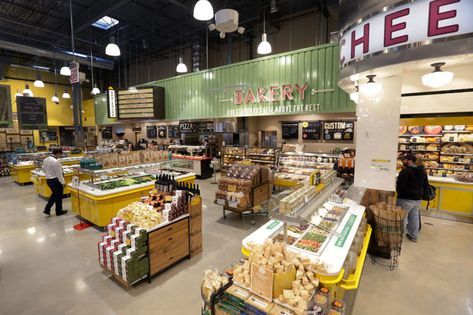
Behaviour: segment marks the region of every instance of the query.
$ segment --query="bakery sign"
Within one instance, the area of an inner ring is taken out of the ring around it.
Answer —
[[[320,93],[334,92],[334,89],[311,89],[307,81],[302,83],[288,84],[276,84],[258,87],[254,89],[245,85],[240,85],[235,88],[233,92],[233,96],[229,99],[225,97],[219,101],[224,102],[231,102],[235,105],[248,105],[265,103],[269,103],[273,106],[254,108],[239,108],[229,109],[227,114],[231,116],[236,115],[242,115],[263,114],[268,115],[280,113],[292,113],[304,111],[315,112],[320,111],[320,104],[305,104],[304,101],[309,93],[314,96]],[[302,103],[297,104],[297,100]]]
[[[384,8],[376,15],[360,19],[354,24],[341,31],[340,43],[340,64],[342,68],[355,61],[379,54],[410,47],[431,44],[437,41],[453,40],[461,37],[473,35],[473,20],[471,16],[473,9],[473,0],[419,0],[417,1],[402,1],[397,5]]]

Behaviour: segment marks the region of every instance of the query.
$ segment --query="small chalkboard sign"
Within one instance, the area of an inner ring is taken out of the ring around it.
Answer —
[[[302,123],[302,139],[305,140],[320,140],[321,138],[321,122],[319,121],[308,121]]]
[[[324,140],[347,141],[352,141],[354,137],[354,120],[341,120],[337,121],[333,120],[334,121],[323,121],[324,136]]]
[[[158,126],[158,134],[159,138],[166,138],[167,136],[167,130],[166,126]]]
[[[147,137],[152,139],[157,138],[157,130],[156,126],[148,126],[146,127],[147,133]]]
[[[27,130],[43,129],[47,129],[46,99],[42,98],[19,96],[17,98],[17,106],[18,118],[20,129]]]

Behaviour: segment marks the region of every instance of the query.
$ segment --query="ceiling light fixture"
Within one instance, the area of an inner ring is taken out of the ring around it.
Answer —
[[[29,86],[26,82],[25,87],[25,89],[23,91],[23,96],[26,96],[33,97],[33,94],[29,87]]]
[[[94,74],[93,59],[92,50],[90,46],[90,50],[91,68],[91,73],[92,85],[93,87],[91,91],[91,95],[95,95],[100,94],[100,90],[98,88],[95,82],[94,81]]]
[[[65,99],[70,99],[71,96],[70,95],[67,90],[66,88],[63,94],[62,93],[62,98]]]
[[[110,36],[110,40],[107,46],[105,51],[106,55],[112,56],[117,57],[115,56],[120,56],[121,54],[119,46],[117,45],[115,41],[115,38],[112,34],[112,36]]]
[[[189,70],[187,70],[187,66],[183,63],[183,57],[179,57],[179,62],[176,68],[176,72],[181,73],[185,73]]]
[[[71,76],[71,70],[68,65],[66,61],[63,66],[62,66],[60,70],[60,74],[64,76]]]
[[[434,63],[430,66],[434,67],[434,71],[430,73],[426,74],[422,76],[422,83],[426,86],[434,88],[438,88],[444,86],[448,84],[453,80],[454,74],[451,72],[441,70],[441,67],[445,65],[445,63],[443,62],[437,62],[439,63]]]
[[[380,93],[382,89],[382,84],[380,83],[375,82],[374,79],[377,75],[367,75],[366,77],[368,78],[368,82],[359,86],[359,92],[365,95],[370,96],[374,96]]]
[[[214,16],[214,12],[213,8],[211,4],[208,0],[198,0],[194,7],[193,14],[194,18],[201,21],[206,21],[211,20]]]
[[[92,95],[96,95],[100,94],[100,90],[97,86],[96,84],[95,84],[91,92]]]
[[[38,72],[37,74],[36,79],[34,82],[34,87],[40,88],[44,88],[44,82],[42,81],[40,76]]]
[[[59,104],[59,99],[56,93],[52,96],[51,101],[54,102],[55,104]]]
[[[17,93],[15,95],[15,97],[21,96],[19,97],[23,96],[23,95],[20,90],[21,89],[17,89]]]
[[[260,43],[257,48],[257,53],[262,55],[269,54],[272,52],[272,48],[270,44],[267,40],[267,35],[265,29],[265,12],[264,12],[263,31],[262,37],[262,41]]]
[[[350,93],[350,98],[354,103],[358,104],[359,98],[359,90],[358,86],[354,87],[356,88],[355,92]]]

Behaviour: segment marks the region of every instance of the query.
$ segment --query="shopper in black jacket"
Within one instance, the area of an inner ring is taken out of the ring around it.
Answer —
[[[428,184],[427,175],[424,168],[416,166],[416,156],[408,154],[403,159],[404,169],[399,174],[396,187],[397,193],[397,204],[408,212],[406,219],[407,232],[407,236],[412,242],[417,242],[417,236],[419,228],[419,211],[424,189]]]

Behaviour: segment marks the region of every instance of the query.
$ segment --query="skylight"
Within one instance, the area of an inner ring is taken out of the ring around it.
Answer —
[[[105,16],[103,17],[92,24],[92,26],[105,30],[107,30],[116,25],[120,23],[119,22],[117,19],[112,18],[108,16]]]

